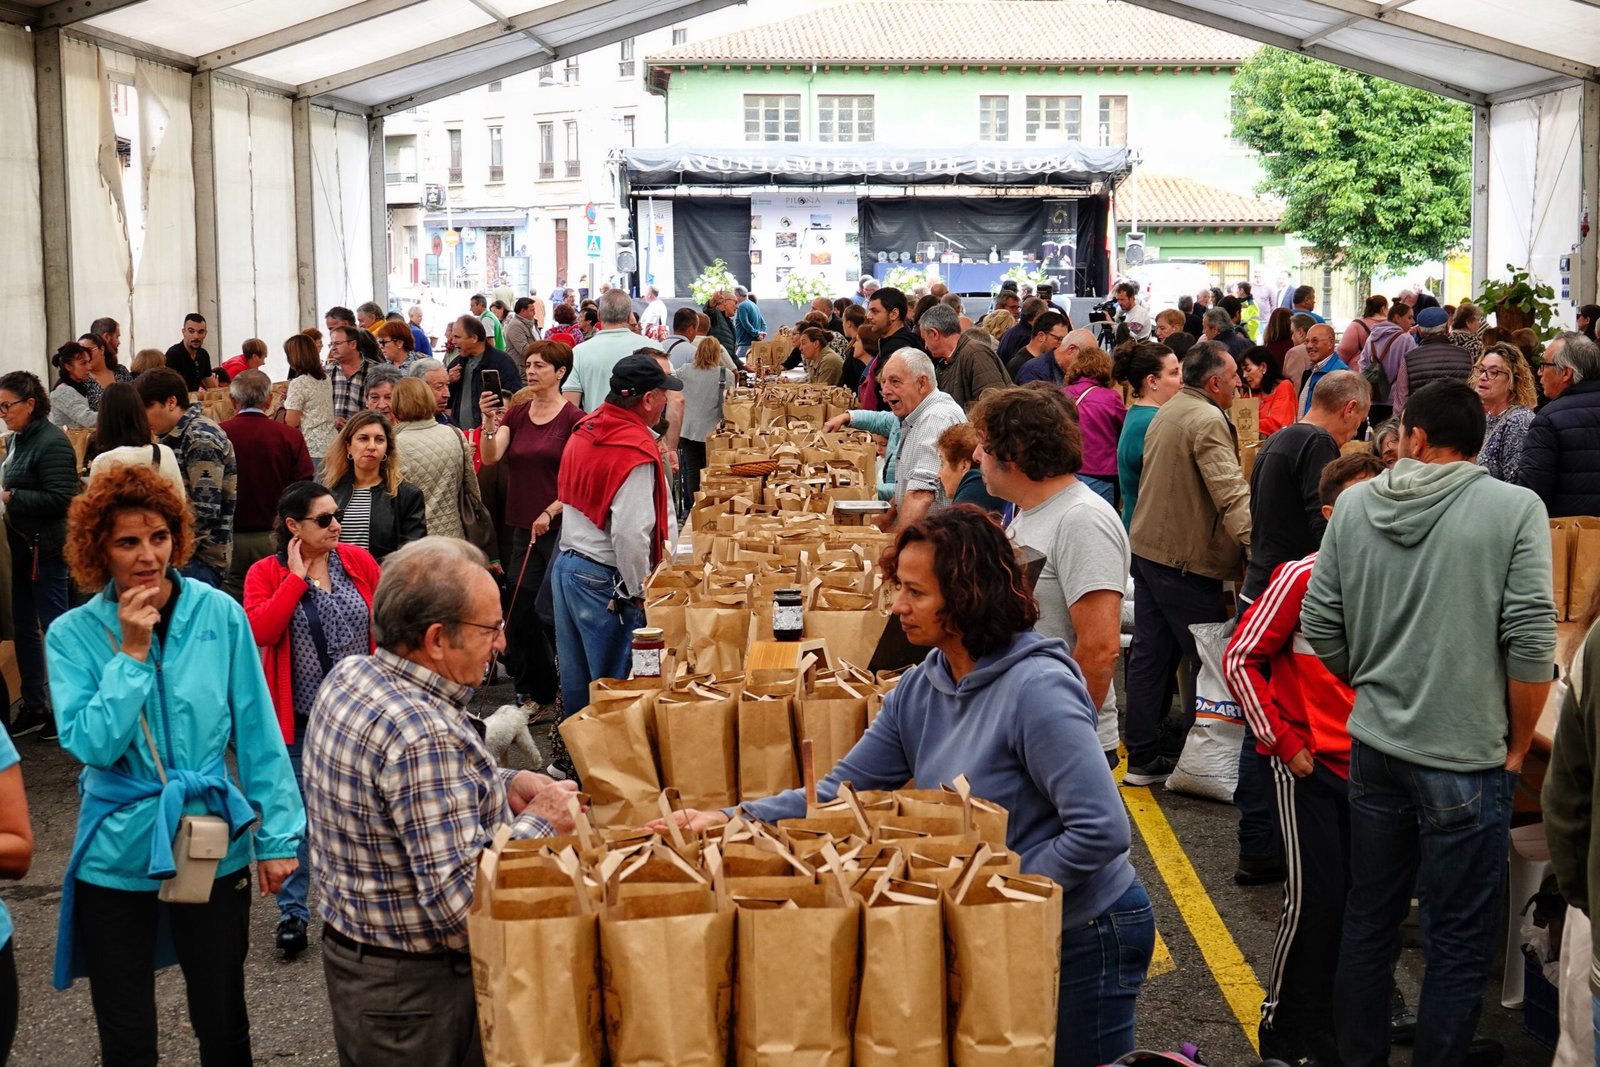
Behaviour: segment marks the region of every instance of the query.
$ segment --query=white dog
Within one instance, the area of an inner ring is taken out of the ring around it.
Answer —
[[[496,763],[501,766],[508,766],[508,758],[513,747],[520,750],[527,762],[529,769],[538,770],[544,766],[543,757],[537,748],[528,729],[526,708],[509,704],[501,706],[485,720],[485,746]]]

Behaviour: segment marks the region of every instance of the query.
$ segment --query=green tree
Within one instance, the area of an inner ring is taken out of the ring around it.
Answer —
[[[1259,152],[1266,177],[1257,189],[1286,201],[1284,229],[1308,241],[1320,265],[1346,267],[1364,283],[1378,270],[1400,271],[1455,252],[1470,233],[1472,115],[1467,105],[1295,53],[1264,47],[1239,69],[1233,81],[1235,138]]]

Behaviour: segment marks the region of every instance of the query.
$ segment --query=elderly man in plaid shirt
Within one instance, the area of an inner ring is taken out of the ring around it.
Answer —
[[[483,1064],[465,930],[479,854],[501,826],[511,823],[515,837],[543,836],[573,828],[567,805],[576,785],[528,771],[498,770],[467,719],[467,705],[492,651],[505,647],[498,590],[478,549],[460,540],[429,536],[389,556],[372,602],[373,655],[346,657],[328,674],[312,710],[304,748],[304,784],[311,858],[324,920],[323,961],[340,1063],[350,1065],[411,1063],[451,1067]]]

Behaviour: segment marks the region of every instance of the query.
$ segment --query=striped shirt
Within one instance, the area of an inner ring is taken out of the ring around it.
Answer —
[[[336,664],[318,694],[305,738],[303,771],[312,869],[320,893],[322,917],[336,930],[357,942],[411,952],[466,949],[466,922],[479,855],[501,825],[512,821],[505,787],[515,772],[497,769],[466,717],[472,690],[382,648],[372,655],[347,657]],[[530,812],[513,822],[517,836],[548,836],[550,825]]]
[[[340,519],[340,542],[370,549],[370,531],[373,496],[382,487],[374,486],[366,489],[353,489],[350,498]]]

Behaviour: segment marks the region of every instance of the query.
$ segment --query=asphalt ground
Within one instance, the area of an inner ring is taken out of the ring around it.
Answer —
[[[1141,1047],[1168,1049],[1193,1041],[1212,1067],[1257,1064],[1251,1039],[1281,904],[1281,886],[1241,888],[1231,882],[1236,858],[1235,815],[1232,807],[1154,789],[1123,789],[1134,816],[1134,861],[1155,906],[1160,943],[1139,1007],[1138,1040]],[[10,1063],[17,1067],[74,1067],[101,1062],[86,981],[60,993],[50,986],[61,883],[77,818],[76,763],[57,747],[34,736],[19,742],[37,846],[32,870],[21,883],[7,883],[0,894],[12,912],[21,992],[20,1027]],[[309,952],[287,964],[271,949],[278,915],[271,902],[258,900],[252,911],[251,950],[245,969],[256,1063],[337,1064],[316,936]],[[188,1022],[181,975],[172,967],[157,978],[161,1063],[186,1067],[200,1063]],[[1500,968],[1492,971],[1478,1034],[1503,1043],[1508,1066],[1529,1067],[1551,1063],[1551,1054],[1521,1033],[1521,1013],[1499,1007]],[[1402,957],[1398,980],[1413,1005],[1423,972],[1421,949],[1409,946]],[[507,685],[480,690],[473,703],[485,712],[512,697]],[[1392,1063],[1409,1064],[1409,1049],[1396,1048]]]

